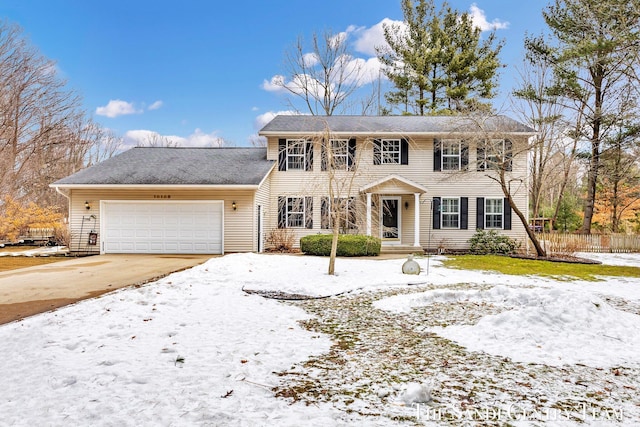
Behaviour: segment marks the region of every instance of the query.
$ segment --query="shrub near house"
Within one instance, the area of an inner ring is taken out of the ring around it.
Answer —
[[[340,235],[338,239],[337,256],[343,256],[347,257],[358,256],[376,256],[380,254],[381,246],[381,240],[372,236],[358,235]],[[317,235],[309,235],[301,238],[300,243],[301,251],[307,255],[330,256],[332,240],[333,236],[329,234],[319,234]]]

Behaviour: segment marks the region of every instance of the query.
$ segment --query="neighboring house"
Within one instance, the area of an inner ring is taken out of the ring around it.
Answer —
[[[317,116],[295,115],[276,117],[258,133],[268,139],[267,148],[135,148],[51,185],[70,198],[71,251],[110,253],[211,253],[263,251],[273,233],[294,233],[296,246],[303,235],[330,232],[332,203],[342,203],[340,228],[343,232],[375,235],[383,240],[383,249],[419,250],[423,249],[464,250],[476,229],[494,229],[522,241],[526,239],[525,229],[508,204],[499,184],[488,176],[498,176],[497,164],[503,165],[514,202],[528,216],[528,156],[525,148],[534,131],[521,123],[502,116],[490,118],[481,125],[468,118],[403,116]],[[95,246],[86,243],[95,238]]]

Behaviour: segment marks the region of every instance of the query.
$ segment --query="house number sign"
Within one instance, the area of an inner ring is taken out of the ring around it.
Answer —
[[[171,195],[153,195],[153,198],[156,199],[170,199],[171,197]]]

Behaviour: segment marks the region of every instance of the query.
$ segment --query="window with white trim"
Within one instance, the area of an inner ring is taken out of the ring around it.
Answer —
[[[460,224],[460,198],[442,198],[441,203],[441,228],[459,228]]]
[[[461,141],[457,139],[442,139],[441,142],[441,156],[442,160],[441,164],[441,168],[443,171],[450,170],[460,170],[461,160]]]
[[[504,203],[502,198],[485,198],[485,228],[490,229],[503,229],[503,203]]]
[[[286,170],[305,170],[306,148],[306,140],[302,139],[292,139],[286,141]]]
[[[332,214],[332,210],[334,210],[333,214],[339,217],[339,228],[343,231],[357,229],[356,218],[356,201],[355,197],[343,198],[335,198],[333,204],[330,204],[328,196],[321,199],[321,228],[326,229],[331,229],[333,224],[331,220]]]
[[[479,170],[500,169],[506,160],[506,156],[505,139],[493,139],[484,142],[482,150],[478,156]]]
[[[381,164],[400,164],[401,160],[401,139],[381,139]]]
[[[293,228],[298,227],[300,228],[305,227],[305,201],[304,197],[288,197],[286,200],[286,212],[285,210],[286,226],[288,228]]]
[[[332,152],[332,157],[330,160],[333,169],[337,169],[346,170],[348,165],[348,158],[349,154],[348,149],[348,139],[333,139],[329,141]]]

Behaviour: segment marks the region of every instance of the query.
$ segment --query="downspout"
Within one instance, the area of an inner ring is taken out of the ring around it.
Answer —
[[[70,196],[62,191],[60,189],[58,186],[55,186],[55,191],[60,194],[68,200],[68,208],[67,225],[69,228],[69,234],[70,236],[71,218],[71,203]],[[71,251],[71,242],[70,240],[68,244],[69,246],[69,251]]]
[[[68,208],[68,217],[70,220],[71,215],[71,211],[70,196],[62,191],[60,189],[58,186],[55,186],[55,191],[63,196],[69,201]]]

